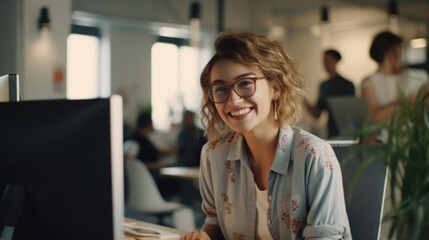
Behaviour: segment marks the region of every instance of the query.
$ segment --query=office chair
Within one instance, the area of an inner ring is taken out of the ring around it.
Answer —
[[[164,221],[167,216],[172,216],[174,227],[184,231],[191,231],[195,230],[195,218],[193,210],[189,207],[180,203],[166,201],[162,196],[152,175],[144,163],[135,157],[140,149],[138,145],[135,141],[129,140],[124,143],[124,153],[125,169],[128,180],[128,194],[126,202],[126,207],[128,210],[143,214],[152,215],[158,217],[158,224],[165,225]]]
[[[364,160],[362,158],[371,154],[376,154],[379,146],[370,147],[356,151],[352,149],[355,145],[342,145],[338,143],[332,146],[341,165],[346,205],[352,236],[354,240],[376,240],[380,239],[381,229],[381,225],[383,214],[386,187],[387,167],[381,159],[377,159],[368,166],[358,178],[353,188],[349,188],[359,164]]]

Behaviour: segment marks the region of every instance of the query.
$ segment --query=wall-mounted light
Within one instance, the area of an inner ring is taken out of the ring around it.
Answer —
[[[38,29],[41,30],[44,28],[49,28],[50,23],[50,19],[48,9],[47,7],[42,7],[40,11],[40,14],[38,22]]]
[[[399,14],[397,2],[394,0],[390,0],[388,3],[388,13],[389,17],[397,17]]]
[[[200,9],[200,3],[198,2],[193,2],[191,3],[190,14],[190,46],[194,47],[198,47],[199,46],[200,36],[200,20],[201,16]]]
[[[320,14],[321,19],[320,19],[322,23],[328,23],[329,21],[329,8],[325,5],[324,5],[321,7]]]
[[[197,2],[192,2],[191,5],[190,13],[190,17],[191,21],[193,19],[200,19],[200,4]]]
[[[396,0],[389,0],[387,7],[388,19],[388,26],[389,30],[395,33],[399,34],[399,13],[398,6]]]

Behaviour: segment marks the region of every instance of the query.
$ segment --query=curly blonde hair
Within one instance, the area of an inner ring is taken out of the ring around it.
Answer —
[[[271,39],[264,35],[250,32],[235,32],[231,31],[221,33],[214,43],[215,53],[203,70],[200,78],[200,82],[203,92],[203,97],[200,111],[202,116],[201,121],[208,139],[213,140],[219,138],[226,132],[232,131],[223,121],[217,111],[215,105],[210,99],[208,93],[208,89],[211,83],[210,74],[213,67],[216,62],[223,59],[228,59],[233,60],[245,65],[255,65],[260,68],[263,74],[273,85],[277,86],[280,92],[280,97],[276,100],[278,119],[281,125],[294,125],[302,118],[301,105],[305,95],[302,86],[303,80],[300,74],[300,64],[287,54],[279,42]]]

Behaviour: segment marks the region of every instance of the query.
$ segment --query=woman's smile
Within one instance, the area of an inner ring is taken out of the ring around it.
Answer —
[[[248,107],[244,108],[234,111],[229,112],[229,115],[232,117],[241,117],[247,115],[251,110],[252,112],[252,108]]]

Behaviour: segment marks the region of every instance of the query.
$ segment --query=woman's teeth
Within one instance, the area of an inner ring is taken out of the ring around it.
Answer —
[[[249,108],[244,108],[246,109],[241,109],[237,111],[229,113],[232,115],[230,116],[241,116],[246,114],[250,112],[252,110]]]

